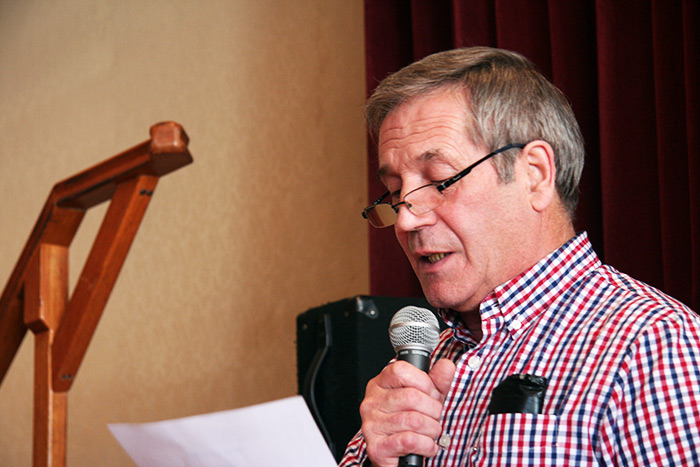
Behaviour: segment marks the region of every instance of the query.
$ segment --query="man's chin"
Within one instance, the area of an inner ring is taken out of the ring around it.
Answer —
[[[433,287],[432,288],[423,286],[423,292],[426,299],[431,306],[435,308],[451,309],[459,312],[466,311],[470,311],[478,308],[480,301],[472,305],[470,299],[473,297],[465,297],[464,294],[457,294],[452,291]]]
[[[454,299],[454,297],[452,297],[444,291],[438,290],[423,286],[423,292],[426,299],[431,306],[435,308],[453,308],[457,304]]]

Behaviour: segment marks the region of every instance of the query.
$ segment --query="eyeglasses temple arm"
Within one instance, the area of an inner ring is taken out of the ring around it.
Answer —
[[[443,191],[467,175],[478,165],[488,159],[502,152],[506,151],[510,149],[515,148],[523,149],[526,146],[523,144],[509,144],[501,148],[488,154],[474,163],[469,166],[462,171],[442,183],[435,186],[441,192]]]

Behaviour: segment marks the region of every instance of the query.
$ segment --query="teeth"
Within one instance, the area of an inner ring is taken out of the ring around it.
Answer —
[[[444,253],[435,253],[428,256],[428,260],[430,263],[434,263],[442,259],[447,255]]]

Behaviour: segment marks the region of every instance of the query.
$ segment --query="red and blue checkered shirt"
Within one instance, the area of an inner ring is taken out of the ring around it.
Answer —
[[[586,233],[582,233],[522,274],[495,289],[481,304],[483,339],[476,343],[455,312],[441,311],[450,328],[443,332],[432,359],[449,358],[457,364],[457,371],[442,412],[443,435],[448,435],[451,443],[434,458],[426,459],[426,467],[607,465],[636,466],[669,465],[700,466],[700,318],[686,306],[655,289],[601,263],[592,249]],[[511,413],[488,415],[492,390],[507,376],[520,373],[547,377],[548,383],[542,414]],[[367,457],[361,433],[350,442],[340,466],[361,466]]]

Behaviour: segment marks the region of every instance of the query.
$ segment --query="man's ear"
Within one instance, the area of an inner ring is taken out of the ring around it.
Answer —
[[[521,154],[521,159],[524,163],[527,171],[528,191],[529,201],[532,207],[536,211],[541,212],[551,205],[557,195],[555,182],[556,178],[556,169],[554,151],[550,144],[545,141],[539,140],[535,140],[526,145]]]

